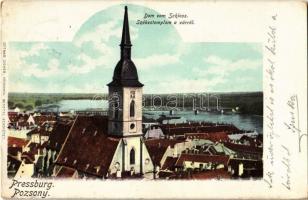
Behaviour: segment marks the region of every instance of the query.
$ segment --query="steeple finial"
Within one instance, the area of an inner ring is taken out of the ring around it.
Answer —
[[[125,10],[123,24],[122,37],[120,47],[121,45],[121,59],[130,59],[131,55],[131,47],[132,45],[130,40],[129,25],[128,17],[127,6],[125,6]]]

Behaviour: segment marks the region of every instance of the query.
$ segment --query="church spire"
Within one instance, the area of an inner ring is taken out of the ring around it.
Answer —
[[[125,10],[123,24],[122,37],[120,46],[121,48],[121,59],[130,59],[131,57],[131,47],[132,45],[130,40],[129,25],[128,17],[127,6],[125,6]]]
[[[109,83],[108,86],[125,87],[143,87],[143,84],[139,82],[137,70],[135,65],[131,59],[131,46],[132,46],[130,38],[129,29],[129,24],[128,17],[127,6],[125,6],[125,10],[123,24],[122,37],[120,46],[121,50],[121,57],[115,68],[112,82]]]

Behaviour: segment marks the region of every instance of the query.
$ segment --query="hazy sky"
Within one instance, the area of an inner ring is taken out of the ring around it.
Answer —
[[[144,93],[205,92],[255,91],[262,91],[262,47],[260,43],[184,43],[176,30],[172,25],[136,25],[136,20],[142,18],[145,12],[152,13],[157,13],[145,7],[130,5],[128,10],[132,43],[132,59],[137,67],[140,81],[145,84]],[[107,92],[106,84],[111,81],[114,68],[120,57],[120,50],[119,46],[122,29],[122,25],[124,10],[122,5],[111,7],[95,14],[83,24],[71,42],[10,42],[8,59],[9,73],[9,92],[71,92],[94,93]]]

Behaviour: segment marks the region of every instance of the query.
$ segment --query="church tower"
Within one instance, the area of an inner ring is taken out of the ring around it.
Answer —
[[[125,5],[125,10],[121,42],[120,47],[121,50],[120,59],[115,68],[113,76],[113,80],[108,84],[109,90],[109,118],[108,131],[109,135],[116,136],[124,137],[129,136],[138,136],[142,135],[142,90],[143,84],[139,82],[138,77],[137,70],[135,65],[131,59],[131,48],[132,46],[130,38],[128,17],[127,8]]]
[[[132,45],[130,40],[129,25],[127,8],[125,5],[125,9],[121,42],[120,47],[121,51],[120,60],[114,69],[113,80],[108,84],[109,92],[108,130],[108,134],[111,136],[121,138],[121,141],[114,156],[112,164],[110,169],[112,173],[113,169],[117,173],[122,173],[130,172],[132,175],[135,174],[141,175],[148,172],[153,171],[153,164],[142,137],[142,90],[143,84],[139,82],[137,70],[135,65],[131,59],[131,49]]]

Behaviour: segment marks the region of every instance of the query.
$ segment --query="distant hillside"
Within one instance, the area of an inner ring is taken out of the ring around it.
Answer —
[[[219,104],[218,102],[219,107],[223,107],[234,108],[239,107],[240,112],[244,114],[250,114],[263,115],[263,92],[235,92],[231,93],[210,93],[209,104],[210,107],[217,107],[217,97],[219,100]],[[148,95],[144,95],[145,100],[144,105],[147,107],[158,107],[162,104],[162,107],[166,108],[166,106],[173,107],[188,109],[192,109],[194,108],[199,109],[204,108],[208,106],[208,94],[200,94],[192,93],[190,94],[162,94]]]
[[[10,108],[18,107],[27,110],[31,110],[35,107],[44,104],[53,104],[58,102],[62,100],[95,99],[99,100],[108,98],[107,94],[93,94],[87,93],[83,94],[79,93],[15,93],[9,93],[8,103]],[[148,108],[167,109],[167,106],[171,107],[175,107],[182,109],[189,109],[205,107],[208,105],[208,94],[198,93],[184,93],[186,94],[179,93],[174,94],[144,94],[144,106]],[[210,93],[210,99],[209,103],[211,107],[215,107],[217,103],[216,96],[218,97],[219,101],[219,106],[224,107],[230,107],[232,108],[239,107],[241,113],[250,114],[263,115],[263,92],[233,92],[231,93]]]

